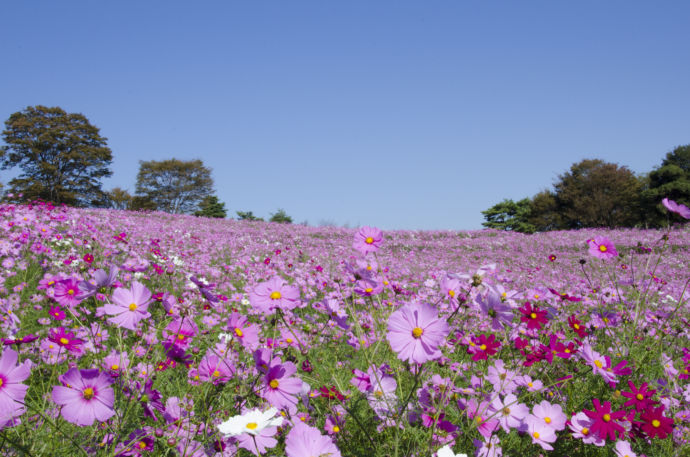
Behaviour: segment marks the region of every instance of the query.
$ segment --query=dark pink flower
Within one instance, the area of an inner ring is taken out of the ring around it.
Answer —
[[[584,410],[585,415],[594,421],[589,429],[594,433],[596,433],[603,439],[608,439],[615,440],[617,434],[624,435],[625,429],[617,421],[625,416],[625,411],[619,411],[613,412],[611,409],[611,403],[607,401],[602,405],[598,399],[593,399],[594,411],[588,410]]]
[[[618,254],[614,245],[607,237],[598,236],[593,239],[588,240],[587,242],[589,246],[589,254],[595,257],[606,260],[617,257]]]
[[[522,314],[520,320],[527,323],[529,329],[534,329],[539,330],[542,326],[548,322],[547,317],[547,312],[541,309],[537,306],[532,307],[531,302],[526,302],[523,307],[519,308],[519,310]]]

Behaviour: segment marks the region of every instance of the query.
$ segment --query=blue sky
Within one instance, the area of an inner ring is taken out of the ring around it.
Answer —
[[[82,112],[107,137],[114,156],[112,177],[103,182],[106,189],[118,186],[134,191],[139,160],[200,159],[213,170],[217,193],[231,213],[249,210],[264,218],[281,207],[298,222],[370,225],[388,229],[480,229],[483,210],[505,198],[521,199],[546,188],[573,163],[585,158],[599,158],[624,165],[639,173],[653,169],[673,147],[690,142],[690,40],[687,33],[690,2],[577,1],[302,1],[144,2],[38,1],[4,2],[0,7],[0,43],[4,64],[0,76],[0,121],[30,105],[60,106],[68,112]],[[7,181],[13,173],[2,170],[0,180]]]

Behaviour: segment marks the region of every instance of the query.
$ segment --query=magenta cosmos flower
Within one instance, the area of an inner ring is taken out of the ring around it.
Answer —
[[[17,365],[18,356],[17,352],[11,349],[5,349],[0,357],[0,417],[7,418],[22,414],[24,409],[23,404],[28,387],[20,383],[30,376],[31,361],[27,360],[21,364]]]
[[[103,308],[105,313],[114,316],[107,319],[109,322],[120,327],[131,330],[135,330],[139,321],[151,316],[147,310],[151,297],[151,293],[145,286],[136,281],[132,283],[131,289],[117,288],[113,293],[112,300],[114,304],[106,304]]]
[[[366,254],[370,252],[375,252],[380,249],[383,238],[383,234],[381,229],[364,226],[355,234],[352,247],[363,254]]]
[[[66,307],[74,308],[81,302],[79,284],[77,280],[73,278],[69,278],[57,282],[54,287],[54,295],[53,297],[61,306]]]
[[[617,257],[618,254],[614,245],[609,239],[605,237],[598,236],[593,239],[587,240],[589,247],[589,254],[595,257],[605,260]]]
[[[59,378],[65,386],[53,386],[52,397],[54,402],[61,406],[61,413],[64,419],[79,426],[90,426],[97,420],[102,422],[108,419],[116,413],[113,409],[114,401],[114,393],[111,387],[112,379],[108,374],[97,369],[88,369],[80,370],[76,368],[72,368]]]
[[[421,363],[441,357],[440,346],[447,337],[449,330],[447,322],[439,318],[436,310],[432,305],[411,303],[395,311],[388,320],[388,331],[387,338],[393,351],[397,353],[398,358],[413,363]]]
[[[263,313],[272,313],[276,308],[287,309],[292,309],[297,306],[300,294],[298,287],[288,285],[281,277],[276,276],[269,280],[259,284],[250,292],[249,297],[251,305],[255,307]]]
[[[676,203],[675,201],[664,198],[661,203],[671,212],[676,213],[686,219],[690,219],[690,208],[689,208],[682,204]]]
[[[298,421],[288,434],[286,438],[286,443],[285,450],[287,457],[300,457],[309,456],[332,457],[341,457],[341,453],[330,438],[321,434],[319,430]]]

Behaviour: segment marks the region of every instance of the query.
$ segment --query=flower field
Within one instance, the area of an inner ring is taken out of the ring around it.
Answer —
[[[690,227],[678,225],[665,230],[583,230],[530,235],[492,231],[381,231],[375,228],[348,229],[219,220],[180,215],[38,206],[0,206],[0,338],[0,455],[15,456],[381,456],[659,456],[690,455],[690,315],[688,307],[690,272]]]

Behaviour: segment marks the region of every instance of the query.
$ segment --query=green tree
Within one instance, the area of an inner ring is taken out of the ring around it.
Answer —
[[[196,216],[215,218],[225,218],[227,213],[225,208],[225,204],[219,201],[218,196],[212,195],[204,198],[199,205],[199,210],[194,213],[195,217]]]
[[[28,200],[41,199],[55,203],[76,206],[102,205],[105,200],[105,194],[101,188],[101,179],[113,175],[109,167],[112,161],[112,152],[106,145],[107,138],[100,136],[99,129],[91,124],[86,117],[81,114],[67,113],[59,107],[29,106],[24,111],[13,113],[5,123],[5,129],[2,134],[6,146],[0,148],[0,168],[5,169],[19,167],[22,171],[20,175],[9,182],[9,192],[15,194],[23,194],[23,198]]]
[[[110,190],[106,193],[107,197],[107,206],[111,208],[122,210],[130,209],[132,204],[132,195],[126,190],[119,187],[115,187]]]
[[[516,231],[526,233],[532,233],[535,229],[528,219],[530,215],[530,200],[526,198],[516,202],[507,198],[501,202],[482,212],[486,221],[482,223],[483,227],[509,231]]]
[[[658,226],[665,224],[669,214],[661,204],[662,198],[667,198],[690,207],[690,145],[677,147],[666,155],[660,166],[649,173],[647,185],[642,194],[642,203],[645,210],[646,222],[651,225]]]
[[[546,231],[557,230],[563,228],[563,221],[558,206],[555,194],[549,190],[544,190],[533,196],[530,202],[530,208],[527,220],[533,227],[535,231],[541,232]]]
[[[213,192],[213,182],[210,169],[204,166],[201,160],[182,161],[177,159],[170,159],[162,161],[141,161],[137,177],[136,192],[137,196],[144,197],[154,204],[156,209],[170,213],[190,213],[197,209],[199,203]]]
[[[238,217],[238,220],[259,221],[263,221],[263,218],[258,217],[253,215],[253,211],[237,211],[236,213]]]
[[[565,228],[604,227],[629,227],[639,224],[641,220],[640,202],[642,186],[641,181],[626,167],[596,159],[587,159],[572,165],[569,171],[561,175],[554,186],[557,203]]]
[[[276,213],[271,214],[271,218],[270,216],[269,222],[282,223],[292,223],[293,219],[288,215],[286,213],[283,209],[278,209]]]

